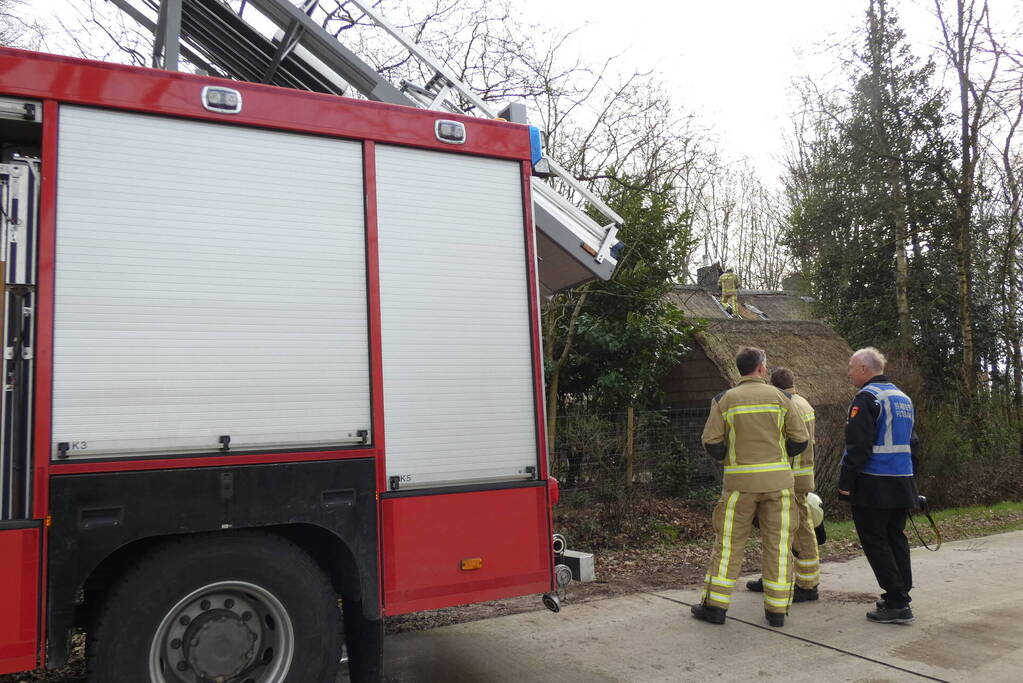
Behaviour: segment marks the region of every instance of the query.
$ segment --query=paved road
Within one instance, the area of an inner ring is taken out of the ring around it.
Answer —
[[[387,680],[404,682],[539,681],[736,681],[757,680],[818,683],[912,681],[1023,682],[1023,531],[948,544],[936,553],[914,549],[915,588],[913,607],[918,620],[912,625],[880,625],[867,622],[864,616],[878,593],[866,560],[827,564],[823,569],[821,601],[794,606],[783,630],[766,627],[759,596],[738,589],[725,626],[711,626],[690,617],[689,605],[699,598],[696,588],[640,594],[565,607],[560,614],[535,612],[393,636],[387,641]]]

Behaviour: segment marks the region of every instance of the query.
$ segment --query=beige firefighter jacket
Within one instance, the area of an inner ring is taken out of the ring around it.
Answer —
[[[723,456],[724,477],[723,486],[725,490],[756,493],[793,488],[794,483],[786,441],[802,445],[810,439],[804,421],[788,395],[760,377],[742,377],[736,386],[720,394],[712,400],[710,412],[702,437],[708,452],[716,457]]]
[[[795,480],[794,490],[798,493],[805,493],[815,490],[814,475],[815,412],[811,404],[803,397],[795,392],[794,388],[789,390],[792,402],[796,410],[800,414],[808,432],[809,440],[804,451],[792,459],[792,467]]]

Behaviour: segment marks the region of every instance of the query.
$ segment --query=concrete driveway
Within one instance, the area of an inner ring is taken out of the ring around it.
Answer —
[[[566,603],[561,613],[534,612],[392,636],[387,641],[387,681],[515,681],[714,681],[777,680],[821,683],[903,681],[1023,681],[1023,531],[948,544],[937,553],[914,549],[914,625],[883,625],[866,622],[865,613],[877,596],[876,584],[864,558],[823,566],[820,601],[793,606],[784,629],[766,627],[760,595],[737,588],[726,624],[718,627],[692,619],[688,607],[699,599],[696,587],[640,594],[576,605]]]

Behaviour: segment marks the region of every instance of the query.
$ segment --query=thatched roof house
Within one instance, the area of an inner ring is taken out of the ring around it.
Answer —
[[[723,310],[715,297],[705,290],[689,286],[678,288],[670,297],[689,317],[706,321],[703,331],[696,333],[692,351],[666,377],[664,384],[667,405],[678,408],[705,408],[716,394],[734,385],[739,377],[734,362],[735,353],[743,346],[756,346],[766,350],[769,367],[787,366],[796,374],[796,389],[816,406],[846,404],[853,393],[846,374],[848,359],[852,352],[847,342],[825,323],[813,319],[809,303],[805,298],[785,292],[739,291],[739,301],[749,309],[758,311],[752,320],[747,314],[741,319],[731,318]]]

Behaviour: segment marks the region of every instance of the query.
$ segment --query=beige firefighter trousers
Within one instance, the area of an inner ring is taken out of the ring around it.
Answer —
[[[762,542],[762,568],[765,610],[776,613],[787,613],[791,601],[793,575],[792,536],[798,517],[792,489],[778,491],[755,493],[724,490],[714,510],[713,520],[716,536],[714,548],[705,581],[703,600],[705,604],[725,609],[729,607],[734,586],[741,571],[744,550],[750,534],[754,518],[759,520]]]
[[[810,512],[805,493],[796,492],[793,497],[798,515],[797,525],[793,534],[794,571],[795,585],[805,589],[811,589],[819,585],[820,575],[819,552],[815,532],[813,528]]]

